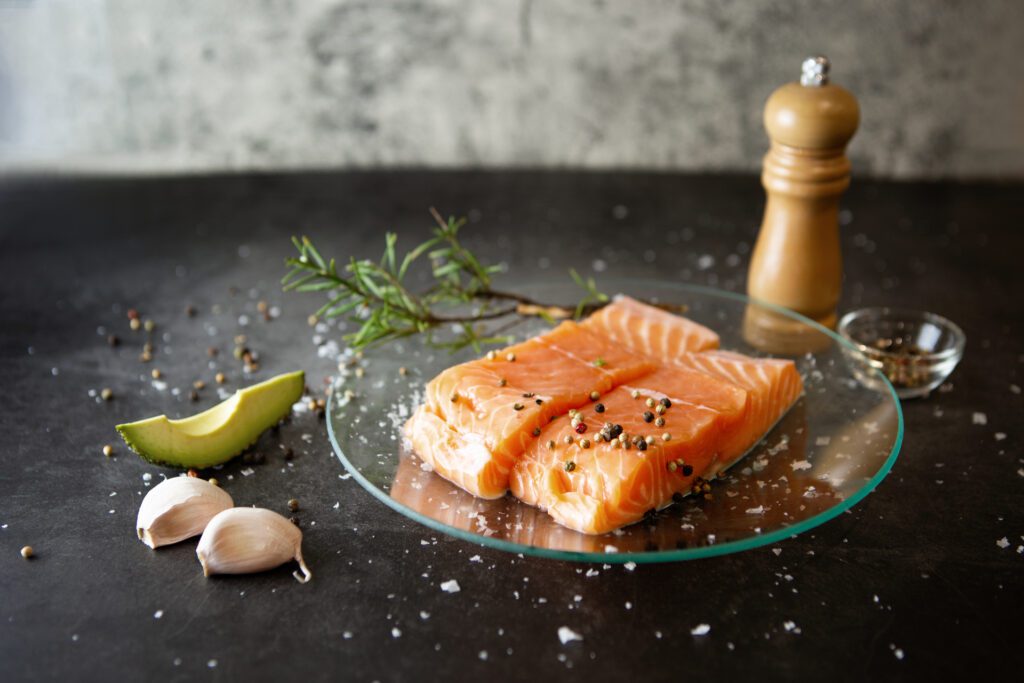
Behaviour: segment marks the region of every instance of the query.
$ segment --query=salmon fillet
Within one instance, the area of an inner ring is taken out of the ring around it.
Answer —
[[[581,323],[565,322],[549,332],[481,359],[447,369],[426,385],[426,401],[407,423],[406,434],[416,453],[443,477],[480,498],[498,498],[508,490],[524,502],[539,507],[564,526],[588,534],[602,534],[639,520],[649,511],[668,506],[675,494],[688,494],[699,477],[710,478],[745,454],[791,406],[802,392],[802,382],[792,361],[752,358],[717,349],[718,335],[699,324],[623,296]]]
[[[749,404],[743,419],[737,422],[723,434],[719,457],[712,468],[705,476],[709,478],[732,465],[763,437],[793,405],[803,392],[802,379],[792,361],[779,359],[758,359],[727,351],[710,351],[702,353],[687,355],[677,361],[683,366],[697,370],[745,389],[749,396]]]
[[[612,303],[597,311],[586,320],[583,325],[602,334],[634,351],[663,362],[669,361],[686,353],[719,348],[719,337],[713,331],[691,320],[643,303],[619,294]]]
[[[420,457],[432,465],[439,474],[479,497],[496,498],[507,492],[509,472],[520,455],[552,417],[590,400],[591,392],[603,392],[653,369],[653,363],[590,331],[568,320],[549,332],[496,353],[494,359],[479,359],[450,368],[427,384],[425,410],[416,412],[405,431]]]
[[[510,477],[511,492],[525,502],[545,508],[559,523],[585,533],[602,533],[640,520],[646,512],[668,506],[674,493],[688,493],[695,478],[704,474],[716,459],[722,434],[736,427],[746,414],[749,398],[744,388],[689,368],[666,366],[626,383],[578,413],[587,429],[581,434],[572,427],[569,416],[560,417],[543,430],[538,441],[529,446]],[[641,450],[634,442],[636,437],[653,437],[653,442]],[[602,433],[614,435],[615,444],[604,439]],[[590,448],[583,448],[582,439],[590,441]]]

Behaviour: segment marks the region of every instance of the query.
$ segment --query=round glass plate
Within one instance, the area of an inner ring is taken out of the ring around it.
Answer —
[[[632,526],[601,536],[584,535],[558,525],[544,512],[520,502],[509,494],[498,500],[480,500],[435,474],[404,443],[401,428],[423,396],[423,385],[445,368],[479,356],[471,349],[451,354],[427,346],[414,338],[369,351],[337,380],[328,402],[328,430],[332,445],[345,467],[371,494],[395,510],[431,528],[474,543],[518,553],[589,562],[655,562],[685,560],[737,552],[773,543],[818,526],[853,506],[877,486],[893,466],[902,440],[903,423],[899,400],[880,372],[870,388],[853,377],[842,353],[858,353],[849,342],[798,314],[725,291],[668,282],[605,278],[598,283],[603,291],[623,293],[641,299],[685,306],[685,315],[719,333],[722,348],[751,355],[793,358],[805,381],[805,394],[752,451],[713,482],[711,500],[691,496]],[[571,282],[524,287],[524,292],[547,302],[576,302],[581,293]],[[507,330],[520,341],[548,328],[542,320],[526,320]]]

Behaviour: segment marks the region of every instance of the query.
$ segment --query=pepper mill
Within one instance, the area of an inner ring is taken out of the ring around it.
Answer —
[[[842,274],[838,219],[839,198],[849,184],[850,163],[844,149],[858,127],[859,111],[857,100],[849,91],[829,82],[829,60],[819,55],[803,61],[801,81],[784,84],[770,95],[764,111],[764,124],[771,139],[771,146],[763,161],[762,183],[768,195],[764,216],[749,268],[748,291],[750,297],[794,310],[829,328],[834,328]],[[783,333],[785,327],[794,325],[792,319],[770,316],[760,322],[779,329],[766,331]]]

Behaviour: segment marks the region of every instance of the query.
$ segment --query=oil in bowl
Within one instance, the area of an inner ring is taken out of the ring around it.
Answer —
[[[878,307],[861,309],[846,313],[838,323],[838,332],[856,348],[843,348],[846,360],[856,378],[863,384],[879,389],[884,389],[872,369],[880,370],[892,384],[901,399],[925,396],[944,382],[962,358],[966,339],[962,330],[953,322],[944,317],[928,312]]]

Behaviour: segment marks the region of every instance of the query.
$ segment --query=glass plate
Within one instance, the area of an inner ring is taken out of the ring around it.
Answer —
[[[879,484],[893,466],[902,440],[903,423],[899,400],[882,374],[875,378],[880,390],[860,384],[852,375],[842,353],[858,352],[835,333],[793,312],[767,304],[754,303],[745,296],[704,287],[667,282],[606,278],[598,283],[605,292],[621,292],[645,300],[685,305],[686,316],[718,332],[722,348],[755,356],[792,357],[805,380],[805,394],[761,442],[713,483],[711,500],[691,496],[630,527],[602,536],[587,536],[560,526],[544,513],[507,495],[499,500],[479,500],[428,470],[403,441],[401,427],[423,396],[423,385],[445,368],[479,356],[470,349],[452,355],[428,347],[418,340],[406,340],[370,351],[340,376],[328,401],[328,433],[338,457],[355,479],[381,502],[428,527],[474,543],[518,553],[587,562],[655,562],[685,560],[737,552],[774,543],[818,526],[855,505]],[[523,291],[549,302],[571,303],[581,294],[570,282],[526,287]],[[515,324],[509,332],[522,340],[548,328],[541,320],[530,320]]]

